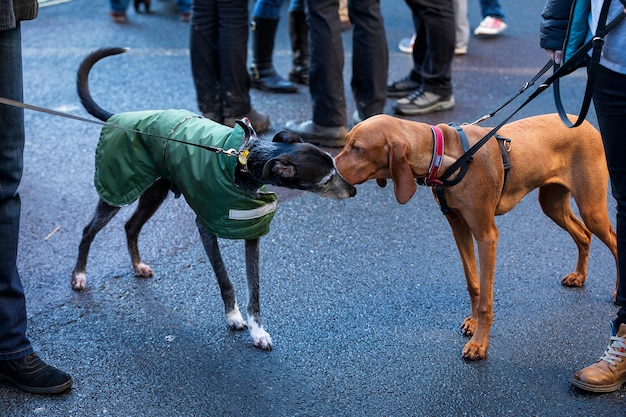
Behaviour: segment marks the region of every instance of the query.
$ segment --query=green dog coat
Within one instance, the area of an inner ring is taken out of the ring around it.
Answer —
[[[111,116],[102,130],[95,157],[95,187],[102,200],[112,206],[121,207],[132,203],[160,178],[165,178],[177,187],[207,230],[219,237],[230,239],[253,239],[267,234],[277,206],[277,196],[263,186],[256,196],[247,193],[234,184],[234,180],[237,158],[198,147],[191,144],[239,150],[245,138],[244,129],[237,125],[234,129],[217,123],[185,110],[123,112]]]

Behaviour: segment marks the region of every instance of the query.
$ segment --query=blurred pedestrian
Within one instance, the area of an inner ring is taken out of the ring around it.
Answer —
[[[596,70],[593,98],[597,118],[604,145],[611,183],[612,194],[617,203],[617,224],[618,270],[621,276],[617,290],[616,301],[620,308],[613,322],[609,345],[598,361],[574,374],[570,384],[585,390],[595,392],[609,392],[617,390],[626,382],[626,282],[624,271],[626,271],[626,141],[624,137],[623,125],[626,118],[626,41],[626,24],[623,22],[605,37],[600,62]],[[570,11],[575,0],[548,0],[542,13],[540,45],[557,64],[562,60],[564,40],[568,31],[568,24],[580,30],[571,30],[571,34],[578,32],[590,40],[591,34],[595,35],[603,0],[592,0],[590,13],[576,13],[577,19],[569,23]],[[621,0],[623,4],[615,0],[610,6],[607,22],[622,13],[626,13],[626,0]]]
[[[192,74],[196,91],[198,106],[204,116],[220,123],[233,127],[237,119],[247,117],[257,132],[262,132],[268,129],[270,122],[268,115],[256,111],[252,106],[249,92],[250,86],[250,77],[246,68],[248,36],[248,2],[244,0],[193,0],[190,40],[190,53]]]
[[[415,43],[412,51],[413,67],[409,74],[400,80],[390,83],[387,88],[387,96],[392,97],[402,97],[392,106],[395,112],[402,115],[418,115],[452,109],[455,105],[451,82],[452,64],[455,46],[455,16],[453,0],[406,0],[407,5],[411,8],[416,36]]]
[[[25,297],[17,266],[17,259],[21,202],[18,189],[23,170],[23,153],[25,142],[24,118],[23,109],[0,104],[0,187],[0,380],[7,381],[26,392],[41,394],[55,394],[63,392],[71,387],[73,381],[69,375],[47,364],[36,354],[26,334],[27,322]],[[18,101],[23,101],[23,84],[20,21],[33,19],[37,16],[38,8],[37,0],[0,0],[0,97]]]
[[[119,23],[127,23],[127,18],[126,11],[130,3],[130,0],[110,0],[110,15],[114,22]],[[180,14],[181,21],[187,22],[190,20],[192,0],[175,0]],[[134,8],[139,14],[142,3],[145,13],[150,12],[151,0],[134,0]]]
[[[310,36],[310,62],[309,87],[313,105],[312,119],[304,121],[289,121],[286,125],[285,129],[299,135],[307,141],[318,145],[340,147],[344,144],[347,131],[346,103],[343,76],[344,58],[341,23],[338,12],[339,0],[307,0]],[[379,0],[348,1],[349,18],[353,26],[352,43],[352,75],[351,86],[357,108],[352,116],[352,123],[356,123],[373,115],[383,113],[386,98],[385,89],[388,70],[388,51],[383,18],[381,13]]]

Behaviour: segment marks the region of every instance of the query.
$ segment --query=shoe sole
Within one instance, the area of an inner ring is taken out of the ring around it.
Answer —
[[[406,108],[404,109],[400,107],[394,106],[395,112],[402,115],[417,115],[426,114],[434,112],[450,110],[455,107],[455,102],[452,100],[445,102],[439,102],[432,105],[428,107],[422,108]]]
[[[6,375],[0,375],[0,380],[9,382],[10,383],[22,391],[34,394],[58,394],[63,392],[69,389],[73,385],[73,380],[71,379],[62,384],[55,386],[42,388],[40,387],[33,387],[24,385],[17,382],[8,376]]]
[[[571,385],[586,391],[592,392],[603,393],[613,392],[619,390],[626,381],[626,376],[619,381],[613,384],[609,385],[604,385],[600,386],[587,384],[579,380],[572,378],[570,381]]]

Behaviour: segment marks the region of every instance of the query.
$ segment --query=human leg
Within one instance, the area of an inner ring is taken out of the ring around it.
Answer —
[[[289,80],[296,83],[308,85],[309,81],[309,49],[308,36],[309,32],[305,8],[303,0],[291,0],[289,7],[289,29],[292,52],[292,67],[289,74]]]
[[[248,32],[247,13],[247,2],[240,0],[195,0],[193,4],[190,44],[191,67],[200,110],[205,116],[233,127],[235,120],[244,116],[248,117],[257,132],[264,132],[269,126],[269,117],[251,108],[249,91],[250,79],[246,68]]]
[[[414,66],[409,77],[414,83],[418,83],[422,86],[406,97],[397,101],[394,105],[394,110],[398,113],[408,115],[415,115],[451,109],[455,104],[452,89],[451,77],[452,61],[454,55],[455,27],[454,6],[452,0],[441,1],[433,0],[406,0],[413,13],[413,17],[415,26],[416,40],[413,50],[413,55]]]
[[[307,0],[310,36],[310,59],[309,88],[313,104],[313,119],[302,122],[298,121],[291,121],[286,124],[285,129],[301,136],[304,140],[323,146],[343,146],[347,129],[346,105],[343,78],[344,57],[341,36],[341,29],[338,12],[338,0]]]
[[[250,69],[251,83],[252,86],[261,90],[278,93],[292,93],[297,91],[297,87],[292,83],[284,79],[278,74],[273,66],[273,56],[276,33],[279,21],[280,11],[282,0],[257,0],[253,12],[253,18],[251,23],[252,33],[252,49],[253,55]]]
[[[389,63],[388,49],[383,18],[381,13],[379,0],[349,2],[349,9],[350,19],[353,25],[353,43],[352,78],[351,85],[357,108],[357,114],[353,121],[357,122],[373,115],[383,113],[386,99],[386,87]]]
[[[468,17],[468,9],[467,0],[454,0],[455,20],[455,55],[462,55],[466,53],[468,48],[470,32],[470,27]]]
[[[67,390],[72,384],[72,378],[63,372],[46,364],[34,353],[32,345],[26,335],[27,322],[25,298],[17,267],[17,257],[21,203],[17,189],[21,179],[23,168],[23,154],[25,138],[24,129],[24,117],[22,109],[0,104],[0,184],[0,253],[0,380],[8,381],[25,391],[33,393],[55,394]],[[0,31],[0,96],[19,101],[23,101],[22,59],[21,52],[21,36],[19,25],[14,29]]]
[[[612,194],[617,203],[617,217],[616,226],[618,253],[618,272],[626,271],[626,158],[626,141],[623,134],[623,121],[626,117],[626,74],[617,73],[600,66],[596,78],[593,98],[599,126],[604,145],[611,182],[611,188]],[[577,387],[594,392],[608,392],[618,390],[622,384],[626,383],[626,280],[620,276],[620,282],[618,287],[616,301],[620,308],[612,325],[612,336],[608,347],[601,359],[595,363],[575,373],[571,383]]]
[[[127,20],[126,13],[130,0],[110,0],[110,15],[113,20],[117,23],[125,23]]]

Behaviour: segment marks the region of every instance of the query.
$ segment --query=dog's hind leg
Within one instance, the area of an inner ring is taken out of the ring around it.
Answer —
[[[571,192],[565,187],[558,184],[550,184],[539,187],[538,199],[544,213],[558,225],[570,234],[576,245],[578,250],[578,258],[575,271],[568,274],[562,279],[562,284],[571,287],[581,287],[586,279],[587,273],[587,264],[592,233],[579,218],[578,219],[571,209],[570,200]]]
[[[230,280],[221,255],[217,238],[215,235],[206,230],[198,218],[196,218],[197,227],[204,247],[217,279],[224,305],[226,321],[230,328],[236,330],[242,330],[248,327],[240,312],[236,299],[234,288]]]
[[[246,240],[245,248],[246,256],[246,263],[247,279],[249,295],[249,300],[247,310],[248,326],[255,346],[265,350],[272,350],[272,341],[269,333],[264,330],[261,318],[259,296],[260,273],[259,269],[260,247],[260,238],[254,239]]]
[[[608,214],[607,202],[605,190],[601,185],[594,185],[593,190],[596,195],[574,196],[579,209],[580,214],[587,228],[603,242],[611,252],[615,260],[616,270],[616,282],[612,297],[614,302],[616,302],[616,296],[620,278],[618,265],[617,252],[617,242],[616,233],[611,224]]]
[[[90,223],[84,228],[82,238],[79,246],[79,250],[76,264],[72,273],[71,281],[71,285],[74,290],[83,290],[86,286],[86,270],[87,260],[91,244],[97,234],[119,211],[119,207],[113,207],[101,200],[99,200],[95,213]]]
[[[159,179],[141,195],[136,210],[126,223],[125,228],[127,239],[127,244],[133,268],[137,277],[149,277],[153,276],[153,272],[149,266],[142,262],[138,247],[138,238],[141,230],[144,225],[155,213],[167,196],[170,188],[170,184],[167,180]]]

